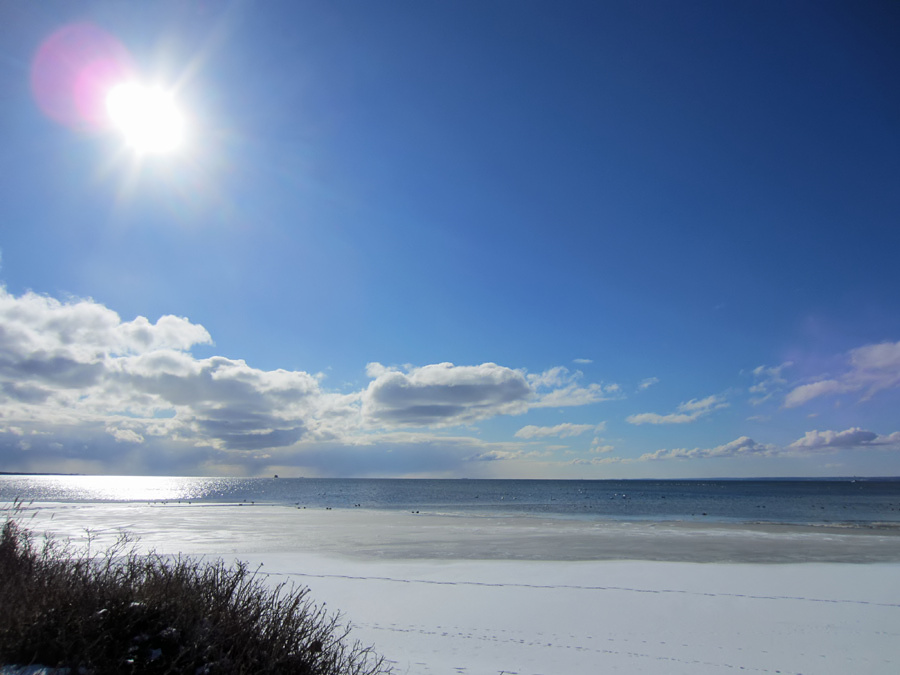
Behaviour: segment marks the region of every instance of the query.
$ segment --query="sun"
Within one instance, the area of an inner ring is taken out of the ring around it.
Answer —
[[[161,88],[145,86],[134,82],[128,82],[116,85],[110,89],[106,97],[106,109],[113,125],[123,136],[127,144],[139,154],[168,154],[177,150],[183,145],[185,138],[185,120],[173,97]]]

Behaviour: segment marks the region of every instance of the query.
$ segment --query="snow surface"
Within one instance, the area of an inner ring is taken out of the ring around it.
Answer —
[[[314,599],[341,613],[354,625],[352,636],[387,656],[397,675],[594,675],[598,673],[694,674],[743,672],[818,675],[857,673],[895,675],[900,669],[900,536],[875,532],[851,534],[779,528],[687,528],[674,524],[577,524],[525,519],[512,521],[356,510],[312,511],[270,506],[61,505],[33,505],[31,527],[84,542],[84,527],[92,528],[92,546],[102,546],[123,530],[141,536],[141,545],[165,553],[177,552],[245,560],[275,583],[285,580],[310,587]],[[861,561],[822,563],[817,559]]]

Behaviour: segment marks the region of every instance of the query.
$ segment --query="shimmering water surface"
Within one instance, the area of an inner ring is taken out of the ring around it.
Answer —
[[[477,515],[533,515],[545,517],[609,520],[703,520],[723,522],[756,522],[900,526],[900,479],[829,480],[640,480],[616,481],[367,479],[212,478],[85,476],[0,476],[0,501],[73,502],[152,502],[233,503],[248,502],[316,507],[409,510],[434,513]]]

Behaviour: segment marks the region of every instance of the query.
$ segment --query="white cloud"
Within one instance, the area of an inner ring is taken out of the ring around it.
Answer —
[[[702,399],[693,399],[678,406],[677,412],[665,415],[654,413],[641,413],[628,416],[625,420],[633,425],[652,424],[680,424],[693,422],[702,417],[714,411],[729,406],[723,396],[712,395]]]
[[[873,345],[869,345],[852,350],[850,354],[850,359],[853,369],[851,378],[860,383],[865,383],[875,390],[897,386],[900,382],[900,341],[893,343],[887,342]]]
[[[583,386],[579,382],[584,375],[579,371],[570,371],[566,368],[561,366],[552,368],[539,374],[528,374],[527,379],[529,384],[533,389],[536,396],[530,407],[568,407],[586,405],[618,398],[619,385],[615,384],[604,385],[593,383]]]
[[[521,414],[527,410],[534,393],[522,372],[491,363],[485,363],[478,366],[455,366],[449,362],[408,369],[408,373],[393,369],[382,369],[362,395],[363,415],[370,423],[391,426],[449,426],[463,424],[503,414]],[[370,363],[369,371],[374,372]]]
[[[371,362],[366,365],[366,373],[367,377],[374,379],[391,371],[391,369],[377,362]]]
[[[614,446],[607,444],[603,444],[603,440],[598,437],[594,437],[589,448],[589,452],[596,454],[606,454],[611,452],[614,450]]]
[[[655,377],[651,377],[645,379],[639,383],[638,388],[640,390],[645,390],[659,382],[659,378]]]
[[[613,464],[624,463],[628,461],[618,457],[595,457],[591,458],[578,458],[571,460],[570,464],[577,466],[599,466]]]
[[[822,380],[820,381],[796,387],[788,393],[785,399],[784,405],[789,408],[796,407],[805,403],[812,399],[823,395],[847,391],[847,388],[836,380]]]
[[[120,442],[135,443],[144,443],[145,439],[142,435],[130,429],[124,429],[111,426],[107,426],[106,431],[118,441]]]
[[[555,437],[563,438],[577,436],[590,431],[601,431],[605,426],[605,422],[597,425],[565,423],[549,427],[541,427],[532,425],[528,425],[520,429],[515,433],[515,437],[525,439]]]
[[[796,456],[815,451],[834,451],[842,449],[880,447],[900,450],[900,431],[886,436],[858,428],[852,428],[841,432],[829,431],[814,431],[806,432],[805,436],[785,448],[770,444],[759,443],[748,437],[744,436],[725,444],[711,448],[675,449],[662,449],[642,455],[635,461],[686,460],[713,458],[762,457],[777,457]]]
[[[580,382],[581,373],[557,367],[536,375],[490,363],[474,366],[436,364],[402,370],[370,362],[365,369],[372,380],[365,390],[344,394],[322,391],[322,376],[300,371],[255,369],[243,360],[215,356],[197,359],[189,349],[213,341],[205,328],[185,318],[163,316],[154,323],[142,316],[125,322],[114,311],[90,299],[59,300],[29,292],[17,298],[0,285],[0,452],[5,466],[28,470],[66,467],[73,471],[124,470],[130,472],[202,472],[204,467],[251,471],[273,455],[302,454],[312,447],[364,447],[363,439],[402,426],[445,427],[470,423],[498,415],[519,414],[533,407],[580,405],[606,399],[608,387]],[[487,451],[516,452],[517,447],[484,447],[471,440],[454,445],[445,439],[421,444],[422,452],[435,451],[449,462]]]
[[[677,424],[693,422],[699,417],[695,415],[681,414],[674,413],[665,415],[661,415],[657,413],[641,413],[631,415],[626,418],[627,422],[634,425],[651,424]]]
[[[809,431],[805,433],[804,437],[790,444],[789,449],[805,451],[816,450],[833,450],[849,448],[857,448],[879,446],[894,446],[900,449],[900,432],[895,432],[886,436],[879,435],[874,432],[855,427],[842,431]]]
[[[516,415],[538,408],[584,405],[623,397],[617,384],[585,382],[582,372],[558,366],[536,374],[491,363],[461,367],[449,363],[395,367],[370,362],[365,369],[371,380],[365,389],[341,394],[322,390],[322,375],[286,370],[258,370],[242,360],[217,356],[198,358],[189,351],[196,345],[213,344],[207,329],[186,319],[167,315],[153,322],[142,316],[125,322],[113,311],[90,299],[61,301],[31,293],[16,298],[0,286],[0,456],[9,470],[147,473],[267,473],[272,466],[299,467],[308,475],[457,475],[469,472],[492,476],[488,467],[498,460],[534,461],[528,442],[491,443],[469,436],[450,436],[433,432],[399,432],[404,427],[445,428],[469,424],[500,415]],[[564,423],[550,426],[524,425],[515,436],[523,440],[575,437],[604,430],[604,425]],[[719,396],[682,403],[675,414],[693,420],[727,404]],[[613,447],[595,436],[587,449],[594,465],[635,461],[613,457]]]
[[[678,459],[686,460],[708,458],[745,457],[772,456],[778,454],[779,450],[776,446],[758,443],[749,437],[743,436],[733,441],[713,448],[675,449],[661,449],[651,453],[646,453],[640,456],[637,461],[654,461]]]
[[[839,393],[862,392],[862,400],[867,400],[879,392],[900,386],[900,343],[885,342],[878,344],[867,345],[851,350],[846,357],[846,366],[843,372],[831,377],[824,377],[813,382],[796,387],[787,395],[784,405],[789,408],[798,406],[820,396]]]
[[[585,365],[593,363],[593,359],[583,358],[574,358],[573,362],[581,365]]]
[[[580,406],[611,399],[615,394],[618,385],[580,384],[581,371],[572,372],[561,366],[534,375],[489,362],[475,366],[457,366],[449,362],[418,367],[407,366],[405,371],[375,363],[368,365],[367,372],[375,377],[361,396],[363,417],[369,425],[392,426],[453,426],[471,423],[500,415],[519,415],[532,408]]]
[[[549,369],[538,374],[529,374],[527,378],[529,385],[535,389],[542,388],[557,388],[565,385],[571,381],[572,375],[570,371],[564,366],[558,366]]]
[[[318,405],[318,381],[307,373],[257,370],[240,361],[216,357],[198,360],[186,351],[194,345],[212,343],[206,328],[179,317],[165,316],[153,323],[143,317],[123,322],[115,312],[89,299],[63,302],[31,292],[17,298],[0,287],[0,395],[6,419],[15,419],[19,427],[52,435],[59,433],[62,441],[84,443],[86,439],[109,437],[119,443],[144,444],[149,437],[222,449],[253,449],[291,444],[307,432],[303,419],[310,417]],[[104,447],[101,439],[94,445]]]
[[[727,406],[722,397],[714,395],[701,399],[693,399],[678,406],[678,410],[700,415],[706,414],[712,410]]]
[[[206,329],[180,317],[163,316],[153,325],[143,316],[124,323],[115,312],[91,300],[77,300],[65,303],[49,297],[30,292],[18,297],[10,295],[5,288],[0,287],[0,323],[4,328],[0,338],[0,347],[6,355],[21,358],[30,355],[35,368],[40,370],[42,360],[56,359],[60,362],[92,363],[107,355],[139,353],[157,349],[188,349],[197,344],[210,344],[211,339]]]
[[[782,389],[787,382],[781,372],[794,364],[791,362],[786,362],[780,365],[772,367],[766,366],[759,366],[752,371],[754,380],[754,384],[750,386],[749,391],[752,395],[750,402],[753,405],[759,405],[769,399],[778,391]]]

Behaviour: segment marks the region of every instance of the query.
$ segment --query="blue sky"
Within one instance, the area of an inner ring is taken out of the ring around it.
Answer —
[[[900,88],[900,9],[895,2],[265,2],[46,2],[0,4],[0,470],[183,474],[600,478],[641,477],[900,475]],[[51,63],[62,75],[47,75],[41,51],[67,29],[81,36],[80,50],[115,55],[141,79],[170,90],[186,120],[183,146],[171,154],[136,154],[107,122],[47,106],[80,72],[70,55]]]

